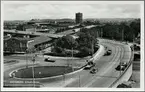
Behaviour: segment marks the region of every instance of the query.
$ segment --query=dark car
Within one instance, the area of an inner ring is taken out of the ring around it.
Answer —
[[[128,63],[124,62],[122,63],[115,68],[116,70],[121,71],[119,70],[124,71],[127,66],[127,64]]]
[[[95,63],[91,64],[87,64],[84,69],[85,70],[91,69],[91,68],[95,66]]]
[[[88,61],[87,59],[87,64],[84,69],[85,70],[90,69],[96,65],[93,61]]]
[[[111,50],[107,50],[105,54],[104,55],[104,56],[111,55],[112,51]]]
[[[127,85],[123,83],[121,84],[120,84],[116,87],[119,88],[132,88],[131,85]]]
[[[94,68],[90,71],[91,74],[95,74],[98,70]]]
[[[91,69],[93,66],[91,65],[86,65],[84,69],[85,70]]]
[[[49,58],[45,58],[45,60],[43,61],[48,62],[55,62],[55,60],[50,60]]]
[[[127,67],[127,62],[122,62],[121,65]]]

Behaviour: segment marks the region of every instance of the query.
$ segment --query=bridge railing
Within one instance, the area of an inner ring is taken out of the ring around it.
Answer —
[[[108,87],[111,88],[120,80],[130,67],[131,66],[133,61],[134,55],[133,51],[131,51],[131,57],[129,61],[127,66],[120,76]],[[132,49],[131,48],[131,50],[132,50]]]

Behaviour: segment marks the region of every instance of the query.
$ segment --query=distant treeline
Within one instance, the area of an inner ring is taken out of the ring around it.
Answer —
[[[140,33],[140,19],[136,19],[132,21],[127,21],[116,23],[118,22],[110,23],[105,23],[103,27],[102,28],[102,33],[103,31],[102,37],[106,38],[119,40],[130,41],[132,42],[133,40],[137,40],[136,39]]]

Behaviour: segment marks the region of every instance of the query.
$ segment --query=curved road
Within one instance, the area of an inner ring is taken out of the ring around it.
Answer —
[[[131,51],[129,46],[125,44],[123,44],[119,42],[117,42],[110,40],[99,39],[100,44],[101,44],[108,47],[108,48],[112,50],[112,54],[109,56],[104,56],[99,59],[100,60],[94,61],[96,62],[96,66],[94,67],[97,67],[99,71],[96,74],[92,74],[91,75],[90,70],[82,70],[82,71],[77,73],[70,76],[69,77],[65,76],[63,78],[54,80],[55,79],[47,80],[41,80],[40,83],[42,83],[44,87],[109,87],[117,78],[120,74],[120,71],[116,71],[115,68],[119,65],[120,61],[123,62],[128,62],[130,59],[131,55]],[[5,79],[7,79],[6,77]]]
[[[116,71],[115,69],[117,65],[118,66],[121,59],[121,62],[128,62],[130,59],[131,55],[131,51],[129,46],[124,44],[121,44],[121,43],[109,40],[105,40],[101,39],[103,40],[100,39],[100,44],[101,44],[108,47],[108,48],[112,50],[112,54],[109,56],[104,56],[97,61],[95,61],[96,63],[96,67],[100,70],[95,74],[91,74],[90,75],[89,70],[84,70],[78,75],[78,79],[74,81],[67,85],[65,86],[68,87],[80,87],[78,86],[83,87],[109,87],[116,79],[120,74],[120,71]]]

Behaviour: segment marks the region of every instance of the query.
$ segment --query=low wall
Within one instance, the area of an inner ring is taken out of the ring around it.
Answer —
[[[132,63],[127,70],[128,71],[125,71],[123,75],[117,80],[117,82],[110,86],[113,88],[117,88],[118,85],[124,82],[129,80],[132,74]]]
[[[74,77],[75,75],[76,74],[83,70],[83,67],[85,66],[81,67],[80,69],[73,72],[62,75],[55,76],[42,78],[35,78],[35,80],[40,81],[45,81],[46,79],[49,80],[61,80],[65,77],[66,78]],[[96,60],[98,60],[101,56],[102,55],[104,54],[104,48],[101,44],[98,50],[93,56],[94,57],[90,59]],[[14,77],[15,79],[26,80],[31,80],[34,78],[26,78],[28,79],[24,78],[18,78]],[[8,75],[11,76],[13,72],[18,70],[20,69],[15,69],[17,70],[14,70]],[[96,59],[94,59],[94,58],[95,58]]]
[[[89,58],[89,61],[93,61],[93,62],[100,59],[100,57],[104,55],[105,51],[104,46],[100,45],[99,46],[100,48],[98,50],[93,56],[90,60]]]
[[[132,51],[131,56],[131,57],[127,67],[126,68],[122,73],[116,80],[117,81],[115,81],[108,87],[113,88],[117,88],[118,85],[124,82],[129,80],[132,75],[132,73],[133,67],[132,69],[133,65],[133,61],[134,55]]]

